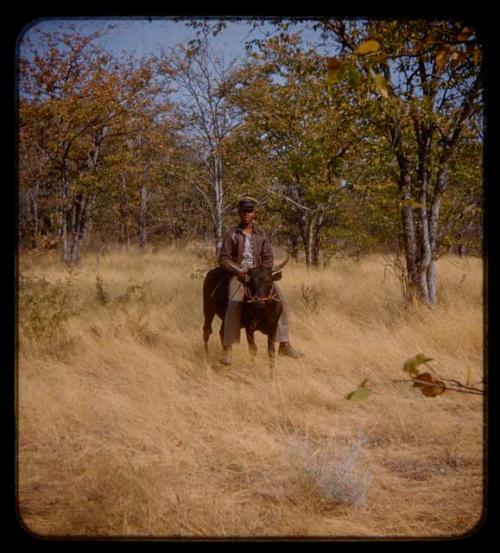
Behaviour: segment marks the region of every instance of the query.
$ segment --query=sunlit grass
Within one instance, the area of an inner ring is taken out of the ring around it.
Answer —
[[[232,368],[221,367],[218,322],[214,325],[208,359],[203,355],[201,275],[211,266],[211,250],[195,245],[182,249],[171,247],[144,254],[116,252],[100,257],[88,254],[76,272],[68,273],[55,258],[20,256],[20,273],[29,280],[39,276],[67,293],[68,317],[52,319],[50,332],[37,331],[19,314],[20,346],[18,355],[19,501],[22,518],[31,530],[42,535],[236,536],[455,536],[470,530],[480,519],[482,503],[482,397],[455,393],[427,399],[410,384],[392,382],[404,378],[403,361],[421,351],[430,356],[445,378],[478,382],[483,378],[482,265],[479,259],[444,258],[438,262],[439,304],[435,309],[403,309],[397,277],[384,269],[384,259],[374,256],[359,261],[339,260],[323,271],[310,271],[290,260],[280,284],[290,303],[292,344],[306,354],[300,361],[277,357],[275,379],[269,374],[264,335],[256,335],[259,353],[253,365],[244,342],[236,348]],[[367,377],[374,392],[366,401],[349,402],[344,397]],[[97,276],[107,296],[105,301],[98,295]],[[43,304],[46,315],[51,309],[50,302]],[[305,299],[305,289],[316,301]]]

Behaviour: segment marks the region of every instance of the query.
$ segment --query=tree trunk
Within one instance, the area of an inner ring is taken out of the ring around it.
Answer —
[[[310,220],[309,213],[305,211],[301,213],[299,220],[299,232],[303,243],[305,255],[305,262],[308,269],[312,267],[312,244],[310,232],[311,229],[310,224]]]
[[[130,240],[128,220],[129,214],[128,209],[126,189],[126,182],[124,177],[122,175],[121,182],[121,190],[120,205],[119,209],[120,213],[120,223],[121,239],[123,247],[128,251],[130,247]]]
[[[72,204],[66,208],[65,225],[63,231],[65,238],[63,245],[64,257],[64,262],[68,265],[73,265],[79,263],[81,256],[81,247],[84,240],[88,227],[90,209],[92,201],[92,197],[82,193],[76,195]]]
[[[39,184],[37,181],[36,185],[35,190],[31,188],[28,189],[28,212],[31,216],[32,226],[32,235],[31,239],[32,249],[38,250],[39,244],[39,221],[38,198]]]
[[[437,281],[436,268],[436,264],[434,259],[432,259],[427,270],[427,284],[428,288],[429,300],[430,304],[435,304],[437,298],[436,291]]]
[[[62,239],[62,250],[63,262],[67,265],[71,265],[77,263],[80,257],[80,248],[81,230],[84,224],[83,220],[85,208],[85,200],[82,194],[77,194],[75,198],[70,204],[69,191],[69,186],[66,159],[62,163],[61,187]]]
[[[307,225],[307,232],[306,255],[306,264],[308,268],[312,267],[314,263],[313,255],[314,245],[314,217],[309,214]]]
[[[215,203],[215,229],[214,227],[216,241],[215,254],[218,255],[222,246],[223,238],[223,219],[224,199],[224,195],[222,175],[222,161],[219,155],[216,155],[214,161],[214,181]]]
[[[416,210],[410,205],[404,205],[402,209],[403,230],[408,286],[406,300],[410,301],[416,299],[428,305],[434,305],[436,301],[436,280],[437,276],[436,265],[437,236],[440,205],[440,195],[436,194],[430,205],[430,217],[429,215],[428,200],[426,191],[428,183],[424,182],[422,191],[419,198],[419,206]],[[415,220],[415,214],[418,214],[418,225]]]
[[[400,189],[402,193],[401,197],[402,201],[401,215],[406,266],[406,273],[405,277],[407,281],[405,301],[409,302],[420,297],[419,288],[422,281],[419,266],[419,249],[417,232],[413,206],[412,205],[412,184],[410,175],[405,169],[400,178]]]
[[[405,206],[402,211],[404,244],[405,249],[406,267],[407,289],[405,300],[409,302],[417,299],[427,304],[431,304],[435,303],[435,284],[436,272],[430,244],[427,236],[428,232],[427,223],[425,219],[418,222],[424,226],[417,235],[415,231],[415,224],[413,211],[411,207]]]
[[[86,206],[86,211],[85,216],[84,223],[82,227],[82,243],[85,248],[89,246],[91,238],[91,233],[93,225],[92,209],[94,201],[94,195],[89,195],[87,199]]]
[[[141,199],[139,221],[139,242],[141,253],[144,253],[145,251],[147,239],[147,207],[148,191],[146,185],[143,185],[141,189]]]
[[[321,236],[320,238],[322,224],[324,219],[324,209],[321,204],[314,213],[314,223],[313,256],[313,266],[318,268],[320,264],[321,250]]]
[[[321,215],[321,209],[317,208],[316,210],[312,211],[303,212],[299,221],[299,230],[304,246],[306,267],[309,269],[313,267],[318,267],[319,265],[320,252],[319,223]]]
[[[298,260],[298,237],[295,233],[290,236],[290,253],[292,258],[296,261]]]
[[[68,184],[67,165],[66,160],[63,160],[61,170],[61,228],[62,250],[62,257],[63,261],[66,265],[70,265],[72,261],[71,234],[70,230],[71,228],[71,210],[69,205],[68,190]]]

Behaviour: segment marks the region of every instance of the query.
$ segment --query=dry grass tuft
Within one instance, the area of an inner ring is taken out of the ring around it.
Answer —
[[[22,283],[19,299],[18,408],[19,436],[19,507],[27,528],[40,535],[101,536],[414,536],[455,536],[470,531],[481,518],[483,499],[483,398],[454,392],[428,399],[409,384],[392,382],[404,378],[403,362],[421,351],[434,359],[443,377],[478,383],[483,377],[482,268],[480,259],[443,258],[438,264],[439,304],[434,310],[402,307],[399,283],[377,256],[356,262],[342,259],[323,271],[310,271],[290,261],[280,284],[290,303],[293,345],[306,354],[300,361],[277,357],[275,379],[268,372],[265,336],[257,335],[258,356],[252,364],[244,341],[235,351],[233,368],[219,365],[220,347],[216,323],[208,357],[203,356],[201,278],[212,262],[212,252],[196,244],[183,249],[171,247],[143,255],[119,252],[97,257],[88,255],[76,272],[67,273],[53,257],[20,256]],[[347,401],[344,397],[368,377],[373,393],[366,401]]]

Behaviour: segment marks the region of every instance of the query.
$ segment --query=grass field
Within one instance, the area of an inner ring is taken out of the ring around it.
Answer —
[[[434,359],[431,365],[445,378],[477,383],[483,379],[482,263],[479,259],[446,257],[438,262],[438,306],[432,310],[420,308],[403,309],[399,282],[378,255],[356,261],[340,259],[323,271],[306,271],[304,265],[289,261],[280,284],[290,303],[292,344],[306,355],[299,361],[277,356],[274,379],[269,372],[264,335],[255,335],[259,352],[252,364],[242,332],[241,346],[235,348],[233,367],[222,367],[217,321],[210,343],[209,359],[205,359],[202,340],[202,276],[210,266],[210,251],[198,244],[184,248],[168,247],[143,254],[113,252],[103,257],[87,254],[77,271],[67,272],[54,255],[20,255],[18,382],[18,491],[20,516],[30,531],[44,536],[251,537],[459,536],[474,529],[483,514],[483,396],[451,392],[429,399],[410,383],[392,381],[408,377],[401,369],[405,360],[421,352]],[[349,401],[344,397],[368,377],[373,394],[364,401]]]

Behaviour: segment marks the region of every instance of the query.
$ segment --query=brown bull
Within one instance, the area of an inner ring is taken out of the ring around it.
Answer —
[[[274,367],[275,349],[275,341],[278,322],[282,312],[282,305],[274,285],[274,281],[280,280],[282,275],[280,271],[288,261],[288,257],[284,262],[274,268],[262,266],[248,270],[245,294],[241,312],[241,328],[245,328],[250,354],[255,357],[257,350],[253,334],[257,330],[268,336],[268,352],[270,367]],[[223,337],[224,321],[228,299],[228,285],[230,274],[220,266],[208,272],[203,283],[204,318],[203,337],[206,352],[208,352],[208,342],[212,329],[213,318],[217,314],[222,322],[219,333],[223,344]]]

